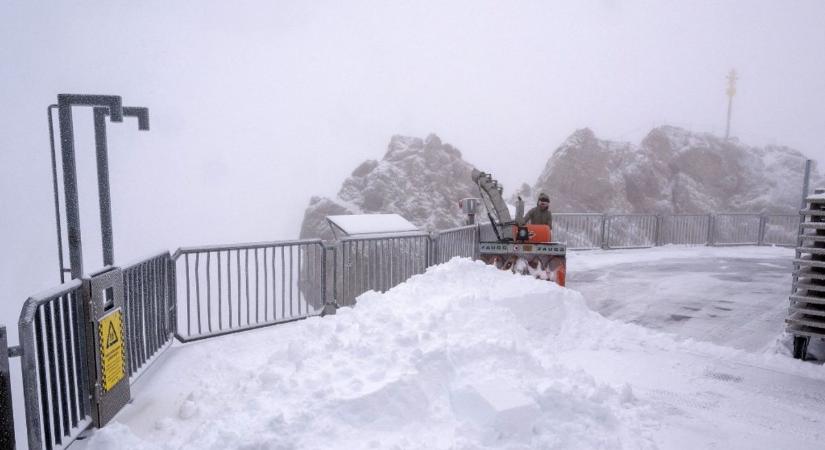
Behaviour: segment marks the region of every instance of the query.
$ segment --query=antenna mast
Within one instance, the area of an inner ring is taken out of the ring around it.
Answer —
[[[732,105],[732,100],[736,93],[736,82],[739,78],[737,73],[735,69],[732,69],[727,76],[728,86],[726,92],[729,100],[728,105],[727,118],[727,122],[725,136],[725,140],[729,140]]]

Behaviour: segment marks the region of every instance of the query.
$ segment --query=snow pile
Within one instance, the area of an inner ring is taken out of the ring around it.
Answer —
[[[586,308],[580,293],[550,283],[505,273],[478,262],[456,259],[435,267],[384,294],[370,292],[359,297],[357,308],[339,310],[338,315],[173,348],[165,360],[137,385],[136,401],[118,416],[119,422],[97,432],[87,444],[89,448],[548,448],[652,448],[650,434],[656,424],[649,407],[635,396],[630,384],[603,384],[578,368],[561,364],[557,353],[582,346],[584,336],[639,326],[615,324]],[[583,345],[598,345],[598,338]]]

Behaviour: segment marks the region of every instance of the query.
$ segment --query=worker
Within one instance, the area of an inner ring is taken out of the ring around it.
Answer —
[[[552,215],[549,209],[549,196],[544,193],[540,193],[538,199],[537,206],[529,210],[526,214],[524,218],[525,223],[547,225],[548,225],[552,231]]]

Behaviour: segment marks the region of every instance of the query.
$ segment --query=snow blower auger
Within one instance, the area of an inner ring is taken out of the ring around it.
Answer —
[[[516,220],[511,219],[510,211],[502,197],[503,188],[491,175],[474,169],[471,178],[479,186],[481,200],[487,212],[490,225],[482,224],[479,236],[480,259],[486,263],[503,270],[508,270],[546,280],[554,281],[561,286],[565,286],[566,266],[566,245],[552,240],[552,229],[546,225],[524,224],[523,201],[519,198],[516,207]],[[463,199],[461,205],[469,215],[468,221],[474,221],[475,208],[472,204],[475,199]]]

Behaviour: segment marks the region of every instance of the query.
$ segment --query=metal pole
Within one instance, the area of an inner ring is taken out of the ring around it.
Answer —
[[[602,214],[601,221],[601,248],[603,249],[607,249],[608,247],[607,236],[607,216],[606,214]]]
[[[106,128],[106,117],[109,109],[102,107],[93,108],[95,136],[95,141],[97,164],[98,190],[103,252],[103,260],[104,266],[110,266],[114,264],[112,223],[110,190],[108,160],[108,150]]]
[[[711,246],[713,245],[714,231],[714,218],[712,214],[708,214],[708,227],[706,241],[707,239],[707,246]]]
[[[122,102],[119,96],[59,94],[58,99],[59,122],[63,163],[64,186],[71,270],[72,278],[80,278],[83,273],[82,248],[79,211],[79,206],[72,115],[72,106],[108,106],[112,121],[117,122],[122,121]]]
[[[764,214],[760,214],[759,221],[758,232],[757,245],[760,246],[764,245],[765,239],[765,235],[767,218]]]
[[[15,449],[15,441],[14,417],[11,391],[8,348],[7,343],[7,335],[5,326],[0,326],[0,448],[7,449]]]
[[[54,128],[52,111],[59,106],[52,104],[47,109],[47,115],[48,119],[50,143],[53,186],[56,226],[59,264],[59,274],[61,283],[65,283],[65,274],[67,270],[64,265],[63,248],[60,209],[59,192],[56,163],[56,156],[54,136]]]
[[[810,174],[812,166],[812,160],[808,158],[805,162],[803,183],[801,203],[800,209],[805,209],[807,206],[807,199],[810,188],[809,184],[810,182]]]

